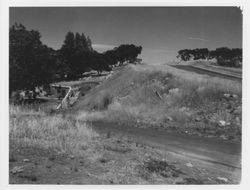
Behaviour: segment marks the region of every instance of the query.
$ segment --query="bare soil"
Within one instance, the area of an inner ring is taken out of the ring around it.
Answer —
[[[10,170],[9,179],[9,184],[236,184],[240,182],[240,171],[234,168],[222,165],[219,167],[213,164],[193,159],[184,155],[179,155],[155,146],[149,146],[145,144],[136,142],[132,139],[116,134],[103,134],[98,140],[98,155],[92,155],[92,158],[88,155],[84,156],[70,155],[66,153],[63,154],[50,150],[39,149],[38,147],[22,147],[16,142],[10,142],[10,156],[9,164]]]

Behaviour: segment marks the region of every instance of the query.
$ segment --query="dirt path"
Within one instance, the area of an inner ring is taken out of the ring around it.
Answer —
[[[213,77],[217,77],[224,78],[232,80],[239,81],[241,82],[242,80],[242,78],[240,77],[227,74],[216,72],[205,69],[204,69],[190,65],[170,65],[173,67],[184,70],[194,72],[199,74],[203,74],[208,75]]]
[[[183,134],[171,133],[164,131],[159,131],[154,129],[130,127],[126,126],[120,126],[116,124],[112,123],[95,122],[91,124],[95,127],[93,128],[102,133],[107,133],[107,132],[119,134],[122,136],[128,136],[133,138],[137,142],[146,144],[146,145],[158,147],[171,152],[176,153],[185,157],[188,159],[194,159],[200,161],[213,167],[226,167],[230,168],[234,170],[241,170],[241,142],[233,142],[212,138],[207,138],[187,135]]]

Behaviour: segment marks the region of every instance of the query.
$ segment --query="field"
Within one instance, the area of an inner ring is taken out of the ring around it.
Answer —
[[[129,65],[116,71],[95,87],[86,92],[79,99],[74,106],[68,109],[53,113],[42,107],[18,106],[10,105],[10,183],[63,184],[225,184],[240,183],[240,164],[236,166],[230,162],[231,165],[225,165],[226,161],[220,160],[222,155],[230,155],[224,151],[219,155],[220,145],[226,147],[227,144],[234,146],[241,143],[241,103],[242,91],[241,82],[192,73],[165,65]],[[210,141],[218,142],[218,152],[209,153],[224,164],[209,162],[196,156],[192,157],[184,154],[180,154],[165,147],[161,147],[152,140],[146,138],[148,134],[139,135],[142,130],[170,134],[183,135],[188,137],[186,143],[193,139],[213,139]],[[138,133],[138,138],[130,134],[130,130]],[[78,81],[69,83],[77,86]],[[234,154],[228,157],[234,158]]]

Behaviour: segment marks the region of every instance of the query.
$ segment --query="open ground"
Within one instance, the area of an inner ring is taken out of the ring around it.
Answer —
[[[115,70],[100,78],[92,77],[78,81],[63,82],[59,84],[80,87],[81,95],[71,107],[57,111],[51,111],[58,105],[58,101],[51,101],[34,105],[18,106],[10,105],[10,183],[63,184],[239,184],[241,179],[241,133],[242,87],[241,80],[234,80],[222,74],[213,75],[187,71],[167,65],[128,65]],[[238,73],[233,68],[230,72]]]

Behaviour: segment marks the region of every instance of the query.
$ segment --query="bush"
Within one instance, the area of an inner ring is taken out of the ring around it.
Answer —
[[[222,47],[220,48],[216,48],[216,50],[210,50],[210,52],[207,48],[197,49],[189,50],[191,49],[186,49],[178,51],[178,55],[177,58],[179,58],[184,61],[188,61],[192,59],[194,60],[205,59],[214,59],[214,57],[217,61],[218,65],[222,66],[233,67],[240,67],[242,62],[242,49],[240,48],[235,48],[231,49],[226,47]]]
[[[239,60],[235,59],[229,59],[217,58],[216,61],[217,59],[217,64],[221,66],[234,67],[240,67],[241,66]]]

